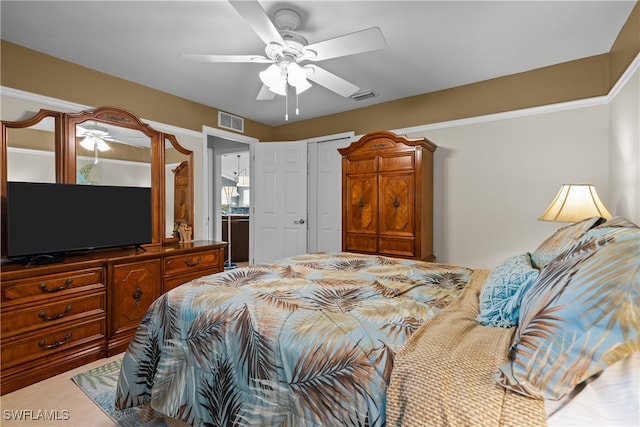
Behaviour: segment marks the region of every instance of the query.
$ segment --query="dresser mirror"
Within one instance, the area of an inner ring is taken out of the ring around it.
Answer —
[[[192,226],[194,217],[193,208],[193,169],[191,166],[193,163],[193,152],[186,150],[177,142],[175,136],[165,134],[164,147],[164,158],[165,166],[164,170],[165,182],[165,199],[166,203],[165,210],[165,239],[179,239],[179,235],[178,231],[180,224],[185,223]]]
[[[60,122],[60,113],[43,110],[31,119],[21,122],[3,123],[3,172],[4,177],[3,181],[45,182],[50,183],[56,182],[56,128]]]
[[[145,187],[151,187],[151,163],[152,159],[151,144],[151,138],[139,130],[124,128],[96,121],[86,121],[75,125],[76,157],[76,182],[82,184]]]
[[[89,185],[101,185],[143,187],[152,187],[152,244],[177,242],[180,238],[175,228],[181,223],[187,223],[193,234],[193,153],[180,145],[174,135],[164,133],[156,130],[128,111],[112,107],[103,107],[76,113],[62,113],[43,109],[30,119],[17,122],[2,121],[2,137],[0,189],[2,198],[2,212],[4,217],[6,198],[6,181],[75,183]],[[2,236],[6,236],[6,225],[3,220]]]

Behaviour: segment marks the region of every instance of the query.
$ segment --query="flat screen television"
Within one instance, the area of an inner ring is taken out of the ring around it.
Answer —
[[[22,260],[50,254],[61,256],[69,252],[102,248],[145,244],[152,241],[151,188],[68,184],[8,182],[6,198],[7,248],[7,257],[11,259],[22,257]]]

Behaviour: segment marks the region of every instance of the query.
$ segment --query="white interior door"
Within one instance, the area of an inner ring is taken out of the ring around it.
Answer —
[[[309,252],[338,252],[342,250],[342,196],[341,191],[342,181],[342,159],[337,149],[349,146],[353,138],[353,132],[323,138],[309,142],[309,178],[308,189],[309,193],[308,210],[309,225],[308,246]]]
[[[307,141],[295,141],[293,142],[270,142],[253,144],[254,156],[252,184],[253,202],[252,230],[253,234],[252,247],[252,264],[264,263],[307,252]]]

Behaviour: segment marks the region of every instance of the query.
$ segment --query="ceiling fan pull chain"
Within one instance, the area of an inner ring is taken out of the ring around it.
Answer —
[[[288,84],[289,83],[285,84],[285,121],[288,121],[288,93],[289,91]]]

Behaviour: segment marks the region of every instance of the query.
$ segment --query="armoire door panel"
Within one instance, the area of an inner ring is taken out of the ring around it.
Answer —
[[[373,234],[377,233],[377,176],[374,174],[362,174],[364,175],[350,176],[347,177],[347,202],[349,205],[347,209],[347,233],[368,233]]]
[[[380,203],[378,208],[379,222],[379,234],[391,234],[399,236],[414,237],[415,230],[414,213],[415,208],[414,189],[414,175],[411,173],[388,175],[380,173],[379,180]]]

